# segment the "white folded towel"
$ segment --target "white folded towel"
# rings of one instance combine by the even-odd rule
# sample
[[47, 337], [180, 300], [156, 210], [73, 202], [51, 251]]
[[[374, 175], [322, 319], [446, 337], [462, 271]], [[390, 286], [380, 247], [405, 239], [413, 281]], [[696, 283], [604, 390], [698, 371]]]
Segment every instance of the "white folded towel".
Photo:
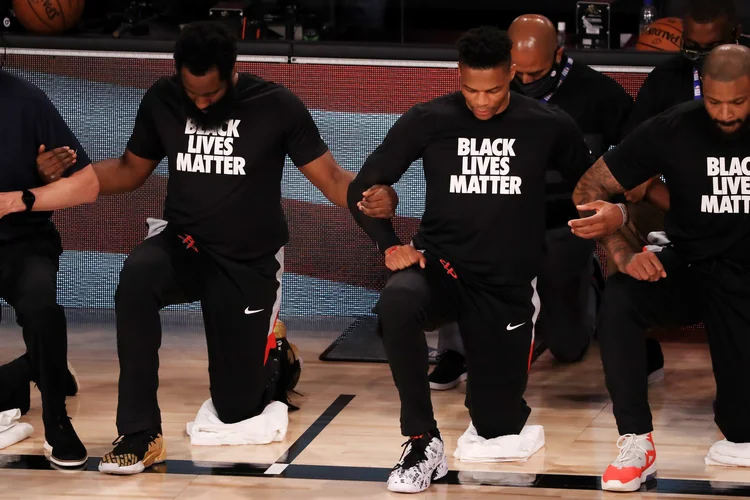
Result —
[[518, 461], [524, 462], [545, 445], [545, 440], [543, 427], [539, 425], [525, 426], [519, 435], [507, 435], [487, 440], [479, 435], [471, 422], [466, 432], [459, 438], [454, 454], [454, 458], [470, 462], [495, 462]]
[[19, 442], [27, 438], [33, 434], [34, 430], [30, 424], [18, 422], [21, 416], [20, 408], [0, 412], [0, 449], [3, 449]]
[[243, 421], [231, 424], [224, 424], [219, 418], [211, 399], [208, 399], [201, 407], [194, 421], [187, 423], [187, 433], [191, 439], [191, 444], [198, 446], [266, 444], [276, 441], [282, 441], [285, 437], [288, 427], [288, 408], [285, 404], [275, 401], [269, 404], [260, 415]]
[[750, 467], [750, 443], [736, 443], [730, 442], [725, 439], [715, 443], [709, 450], [705, 458], [705, 464], [709, 465]]

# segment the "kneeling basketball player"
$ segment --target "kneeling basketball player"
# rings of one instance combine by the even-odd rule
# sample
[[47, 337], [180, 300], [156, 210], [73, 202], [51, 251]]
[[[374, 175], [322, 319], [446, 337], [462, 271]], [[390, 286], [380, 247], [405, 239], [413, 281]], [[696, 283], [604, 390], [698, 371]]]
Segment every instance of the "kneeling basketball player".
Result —
[[[110, 474], [134, 474], [166, 458], [157, 395], [161, 330], [159, 310], [167, 305], [201, 301], [207, 340], [211, 399], [222, 423], [234, 423], [257, 416], [272, 399], [286, 402], [286, 388], [297, 378], [290, 365], [289, 344], [282, 338], [279, 347], [272, 333], [279, 309], [284, 246], [289, 238], [281, 203], [281, 178], [286, 155], [332, 203], [346, 208], [347, 188], [355, 175], [339, 167], [326, 147], [311, 116], [301, 101], [282, 86], [236, 71], [236, 43], [226, 27], [212, 23], [200, 23], [184, 28], [175, 50], [176, 75], [158, 80], [146, 93], [139, 107], [133, 132], [123, 157], [104, 161], [94, 165], [103, 195], [138, 189], [165, 156], [169, 161], [169, 177], [163, 220], [151, 225], [148, 237], [132, 251], [124, 263], [115, 299], [120, 376], [117, 421], [119, 437], [113, 450], [102, 458], [98, 470]], [[391, 208], [396, 205], [392, 188], [371, 190]]]
[[[604, 372], [619, 433], [619, 454], [600, 479], [604, 490], [635, 491], [657, 471], [652, 418], [648, 400], [645, 331], [651, 327], [675, 328], [703, 322], [706, 330], [716, 385], [715, 422], [725, 438], [711, 446], [705, 463], [713, 465], [750, 466], [750, 335], [750, 191], [745, 181], [750, 177], [750, 49], [734, 44], [717, 47], [707, 57], [702, 74], [704, 98], [679, 105], [642, 123], [616, 148], [606, 153], [581, 179], [573, 196], [582, 213], [594, 208], [599, 213], [570, 223], [577, 235], [598, 238], [610, 255], [628, 251], [611, 236], [623, 219], [618, 207], [602, 201], [663, 173], [669, 190], [665, 232], [659, 242], [628, 258], [627, 270], [610, 278], [604, 296], [597, 329]], [[613, 214], [614, 224], [608, 223]]]
[[[376, 308], [388, 360], [401, 402], [401, 432], [409, 438], [403, 457], [390, 474], [387, 487], [394, 492], [420, 492], [447, 473], [444, 445], [433, 414], [428, 377], [428, 352], [424, 332], [456, 320], [466, 348], [468, 375], [467, 407], [478, 436], [488, 439], [521, 433], [531, 410], [523, 400], [539, 304], [535, 286], [543, 249], [545, 226], [545, 170], [559, 170], [572, 186], [593, 161], [583, 137], [572, 118], [558, 109], [508, 90], [514, 75], [510, 39], [496, 28], [477, 28], [463, 35], [458, 43], [461, 90], [413, 107], [395, 123], [380, 146], [369, 157], [349, 189], [349, 207], [358, 222], [385, 255], [386, 266], [394, 272], [384, 288]], [[419, 230], [411, 244], [404, 244], [397, 238], [390, 220], [370, 218], [359, 211], [364, 186], [395, 183], [416, 159], [422, 158], [426, 183], [425, 209]]]

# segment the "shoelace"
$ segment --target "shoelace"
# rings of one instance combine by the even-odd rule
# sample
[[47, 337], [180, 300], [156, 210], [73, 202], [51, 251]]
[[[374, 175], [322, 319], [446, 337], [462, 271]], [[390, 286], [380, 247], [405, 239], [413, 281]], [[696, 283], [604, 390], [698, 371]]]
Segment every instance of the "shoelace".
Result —
[[139, 435], [129, 436], [120, 436], [111, 444], [115, 447], [112, 452], [114, 455], [131, 454], [138, 456], [144, 455], [147, 450], [150, 443], [156, 439], [156, 435], [144, 434]]
[[408, 469], [416, 465], [421, 462], [426, 460], [426, 448], [429, 443], [424, 436], [412, 437], [402, 444], [403, 449], [401, 457], [399, 460], [400, 467], [403, 469]]
[[640, 443], [637, 434], [626, 434], [618, 438], [617, 445], [620, 450], [620, 452], [614, 463], [615, 465], [619, 465], [633, 461], [637, 461], [642, 454], [644, 455], [648, 452]]

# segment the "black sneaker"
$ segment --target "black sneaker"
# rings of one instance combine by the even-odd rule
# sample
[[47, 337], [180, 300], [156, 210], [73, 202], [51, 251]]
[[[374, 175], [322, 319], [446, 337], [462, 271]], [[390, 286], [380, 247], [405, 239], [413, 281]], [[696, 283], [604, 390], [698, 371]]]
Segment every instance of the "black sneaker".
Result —
[[103, 457], [98, 467], [100, 472], [109, 474], [124, 475], [136, 474], [155, 464], [161, 463], [166, 460], [166, 450], [161, 432], [156, 431], [131, 434], [119, 437], [113, 443], [115, 448]]
[[467, 368], [464, 356], [455, 351], [448, 350], [437, 356], [437, 364], [429, 376], [430, 388], [434, 390], [448, 390], [457, 386], [467, 378]]
[[45, 421], [45, 439], [44, 447], [50, 454], [49, 460], [54, 464], [61, 467], [77, 467], [86, 463], [88, 458], [87, 451], [77, 435], [68, 416], [66, 415], [57, 418], [54, 422], [48, 425]]
[[444, 451], [444, 444], [437, 430], [423, 435], [412, 437], [404, 444], [405, 448], [401, 459], [391, 471], [387, 481], [388, 490], [401, 493], [416, 493], [426, 490], [432, 482], [440, 479], [448, 474], [448, 466]]
[[647, 362], [648, 384], [653, 384], [664, 380], [664, 359], [662, 350], [659, 341], [650, 337], [646, 339], [647, 355]]

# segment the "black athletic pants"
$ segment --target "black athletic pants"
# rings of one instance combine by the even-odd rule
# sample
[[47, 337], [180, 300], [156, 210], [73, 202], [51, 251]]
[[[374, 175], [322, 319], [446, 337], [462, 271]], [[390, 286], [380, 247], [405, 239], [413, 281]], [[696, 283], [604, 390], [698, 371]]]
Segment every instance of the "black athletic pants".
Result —
[[648, 327], [672, 327], [687, 326], [702, 321], [706, 329], [717, 390], [714, 404], [715, 422], [728, 441], [739, 443], [750, 442], [750, 289], [750, 272], [719, 260], [685, 266], [671, 250], [658, 253], [667, 273], [667, 278], [653, 283], [638, 281], [621, 273], [614, 275], [607, 283], [600, 315], [598, 334], [607, 387], [613, 402], [613, 409], [620, 434], [644, 434], [652, 431], [652, 419], [648, 402], [645, 332]]
[[468, 374], [466, 405], [478, 434], [486, 439], [520, 433], [531, 411], [523, 398], [527, 382], [529, 365], [539, 301], [533, 282], [521, 286], [489, 287], [469, 282], [454, 270], [450, 264], [426, 252], [427, 262], [425, 270], [415, 266], [393, 274], [382, 291], [376, 310], [379, 318], [381, 333], [392, 373], [401, 400], [401, 431], [404, 436], [420, 435], [437, 427], [433, 414], [428, 377], [428, 349], [424, 333], [446, 323], [456, 321], [461, 332], [466, 354]]
[[[541, 309], [537, 327], [537, 342], [543, 342], [558, 361], [567, 363], [581, 360], [588, 351], [593, 337], [596, 320], [598, 296], [601, 292], [600, 282], [597, 278], [601, 276], [600, 266], [594, 259], [595, 242], [577, 237], [571, 233], [569, 227], [564, 227], [547, 230], [545, 237], [545, 252], [542, 260], [538, 282], [538, 290], [541, 300]], [[440, 328], [438, 339], [438, 352], [450, 350], [465, 354], [459, 330], [454, 323]]]
[[216, 256], [197, 246], [191, 236], [170, 224], [162, 232], [147, 239], [135, 248], [124, 263], [116, 293], [117, 340], [120, 371], [117, 423], [119, 435], [161, 429], [161, 417], [157, 399], [159, 358], [158, 353], [161, 343], [161, 328], [159, 310], [168, 305], [197, 301], [201, 302], [207, 342], [209, 365], [210, 394], [219, 417], [224, 423], [234, 423], [259, 415], [270, 400], [266, 364], [270, 339], [278, 313], [283, 257], [282, 252], [248, 263], [239, 263]]
[[23, 383], [27, 388], [31, 379], [35, 380], [42, 395], [43, 417], [45, 424], [55, 422], [58, 417], [66, 414], [64, 381], [67, 370], [67, 342], [66, 319], [62, 307], [58, 305], [56, 300], [59, 257], [62, 251], [59, 235], [55, 229], [44, 229], [39, 232], [10, 242], [0, 242], [0, 295], [14, 308], [18, 323], [22, 328], [27, 354], [0, 368], [0, 411], [15, 408], [14, 393]]

